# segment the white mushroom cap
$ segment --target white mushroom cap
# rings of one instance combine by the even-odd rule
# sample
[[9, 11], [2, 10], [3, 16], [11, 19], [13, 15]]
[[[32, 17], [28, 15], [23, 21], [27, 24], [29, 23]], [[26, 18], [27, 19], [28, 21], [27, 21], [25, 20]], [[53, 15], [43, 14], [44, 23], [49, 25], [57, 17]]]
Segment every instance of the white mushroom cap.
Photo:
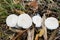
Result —
[[9, 15], [6, 19], [6, 22], [7, 26], [11, 27], [15, 27], [17, 23], [18, 17], [17, 15], [13, 14]]
[[38, 15], [32, 17], [33, 23], [37, 26], [35, 27], [40, 27], [42, 22], [42, 18]]
[[60, 26], [59, 25], [59, 24], [57, 19], [53, 17], [50, 17], [45, 20], [45, 25], [47, 28], [53, 30], [51, 29], [55, 29]]
[[29, 28], [32, 24], [32, 20], [30, 16], [27, 14], [21, 14], [20, 16], [19, 14], [18, 22], [18, 26], [25, 28]]

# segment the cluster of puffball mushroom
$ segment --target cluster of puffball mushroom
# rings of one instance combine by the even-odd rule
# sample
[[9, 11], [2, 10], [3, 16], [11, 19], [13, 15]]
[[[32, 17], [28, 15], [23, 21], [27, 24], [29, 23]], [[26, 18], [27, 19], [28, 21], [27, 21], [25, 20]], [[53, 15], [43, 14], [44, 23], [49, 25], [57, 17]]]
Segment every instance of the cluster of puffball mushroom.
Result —
[[[7, 26], [12, 27], [17, 27], [18, 29], [18, 26], [23, 28], [26, 29], [27, 29], [32, 26], [32, 23], [34, 23], [36, 27], [41, 27], [42, 21], [42, 19], [40, 15], [36, 15], [32, 17], [31, 17], [27, 14], [23, 13], [25, 14], [22, 14], [18, 16], [14, 14], [9, 15], [6, 19], [6, 22]], [[44, 21], [46, 22], [44, 22], [46, 27], [51, 30], [54, 29], [55, 29], [59, 27], [59, 24], [57, 19], [53, 17], [49, 17]]]

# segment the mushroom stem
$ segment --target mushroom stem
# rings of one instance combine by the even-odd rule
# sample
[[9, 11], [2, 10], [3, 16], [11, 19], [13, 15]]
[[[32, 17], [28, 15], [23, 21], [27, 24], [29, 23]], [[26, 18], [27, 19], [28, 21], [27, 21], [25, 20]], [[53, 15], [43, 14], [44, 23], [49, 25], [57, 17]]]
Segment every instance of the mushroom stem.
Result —
[[31, 30], [26, 31], [28, 32], [28, 35], [27, 40], [33, 40], [34, 38], [34, 28]]
[[47, 28], [46, 28], [44, 23], [46, 18], [45, 14], [44, 13], [43, 17], [42, 21], [43, 19], [42, 23], [42, 27], [45, 31], [43, 32], [45, 32], [43, 36], [44, 38], [44, 40], [47, 40]]

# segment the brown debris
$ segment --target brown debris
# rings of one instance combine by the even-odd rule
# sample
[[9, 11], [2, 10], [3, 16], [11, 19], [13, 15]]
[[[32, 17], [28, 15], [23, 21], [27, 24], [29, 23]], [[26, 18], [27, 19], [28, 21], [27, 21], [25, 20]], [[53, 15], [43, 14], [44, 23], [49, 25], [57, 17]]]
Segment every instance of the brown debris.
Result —
[[34, 38], [34, 27], [32, 30], [28, 30], [27, 34], [28, 32], [28, 35], [27, 40], [33, 40]]
[[37, 10], [38, 9], [38, 5], [37, 1], [31, 1], [33, 2], [29, 2], [28, 5], [32, 7], [33, 10]]

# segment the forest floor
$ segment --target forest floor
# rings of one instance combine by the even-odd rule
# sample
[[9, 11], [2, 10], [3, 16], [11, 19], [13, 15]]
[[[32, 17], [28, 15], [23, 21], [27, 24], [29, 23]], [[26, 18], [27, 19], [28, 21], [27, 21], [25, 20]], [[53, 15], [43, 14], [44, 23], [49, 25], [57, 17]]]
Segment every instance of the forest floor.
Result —
[[[42, 18], [43, 14], [46, 14], [46, 17], [54, 17], [58, 19], [60, 24], [60, 0], [40, 0], [33, 2], [35, 1], [30, 2], [32, 1], [26, 1], [22, 0], [24, 1], [20, 0], [0, 0], [0, 40], [11, 40], [12, 39], [13, 40], [15, 39], [13, 38], [20, 34], [19, 32], [15, 32], [10, 30], [8, 26], [6, 24], [6, 19], [8, 15], [13, 14], [19, 15], [23, 13], [24, 12], [30, 15], [31, 16], [32, 16], [38, 13]], [[47, 37], [48, 35], [47, 40], [60, 40], [60, 27], [56, 28], [58, 29], [52, 30], [47, 29]], [[16, 40], [27, 40], [27, 32], [26, 31], [24, 32], [19, 36], [14, 40]], [[37, 34], [39, 33], [38, 29], [40, 29], [35, 27], [34, 33], [35, 35], [34, 36], [34, 40], [38, 40], [39, 39], [40, 40], [44, 40], [43, 36], [39, 37], [38, 38], [38, 39], [35, 39]], [[24, 31], [26, 29], [20, 28], [13, 28], [11, 29], [15, 29]], [[41, 35], [41, 34], [40, 33], [40, 35]]]

